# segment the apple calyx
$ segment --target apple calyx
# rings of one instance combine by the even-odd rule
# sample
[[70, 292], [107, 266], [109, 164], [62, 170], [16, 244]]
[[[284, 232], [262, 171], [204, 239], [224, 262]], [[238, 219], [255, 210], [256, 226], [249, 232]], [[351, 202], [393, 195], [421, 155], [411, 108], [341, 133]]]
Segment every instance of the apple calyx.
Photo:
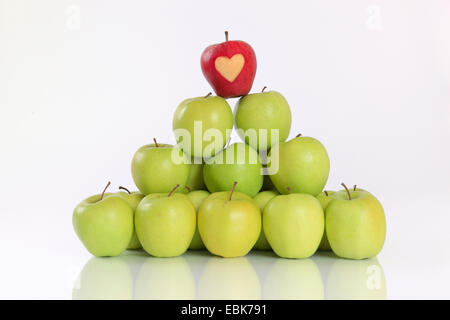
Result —
[[342, 185], [345, 189], [348, 195], [348, 200], [352, 200], [351, 195], [349, 190], [345, 184], [346, 183], [341, 183], [341, 187]]
[[290, 195], [292, 192], [292, 191], [290, 187], [288, 185], [287, 189]]
[[227, 200], [231, 201], [232, 200], [232, 196], [235, 191], [236, 185], [237, 185], [237, 181], [236, 180], [233, 184], [233, 186], [229, 196], [229, 199]]
[[229, 35], [228, 31], [225, 31], [225, 38], [227, 42], [228, 40], [228, 33]]
[[122, 186], [118, 186], [120, 187], [117, 189], [121, 190], [125, 190], [128, 194], [131, 194], [131, 192], [126, 188]]
[[190, 187], [189, 186], [185, 186], [185, 189], [189, 192], [191, 192], [192, 191]]
[[208, 94], [203, 97], [203, 98], [207, 98], [212, 95], [212, 92], [209, 92]]
[[111, 182], [109, 180], [103, 191], [99, 200], [100, 202], [103, 198], [107, 188], [110, 186]]
[[155, 147], [159, 147], [159, 146], [155, 138], [153, 138], [153, 139], [155, 146]]
[[267, 86], [264, 86], [261, 92], [262, 94], [265, 90], [266, 88], [267, 90]]
[[327, 191], [325, 189], [324, 191], [325, 194], [328, 198], [329, 195]]
[[170, 192], [168, 195], [169, 198], [180, 185], [178, 183]]

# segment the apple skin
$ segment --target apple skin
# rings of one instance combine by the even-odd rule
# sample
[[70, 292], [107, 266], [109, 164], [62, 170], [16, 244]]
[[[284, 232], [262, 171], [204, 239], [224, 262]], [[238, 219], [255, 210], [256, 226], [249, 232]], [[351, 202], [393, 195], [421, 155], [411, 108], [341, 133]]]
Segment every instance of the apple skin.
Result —
[[[291, 126], [291, 111], [288, 103], [284, 97], [279, 93], [275, 91], [270, 91], [266, 92], [256, 93], [244, 96], [236, 103], [235, 110], [235, 124], [238, 134], [243, 141], [258, 151], [262, 151], [270, 149], [272, 145], [284, 141], [288, 138]], [[267, 131], [267, 145], [261, 145], [259, 138], [259, 131], [264, 129]], [[255, 129], [257, 134], [257, 141], [251, 141], [248, 136], [244, 136], [245, 132], [250, 129]], [[271, 141], [271, 129], [277, 129], [279, 133], [279, 139], [276, 141]]]
[[375, 196], [366, 191], [350, 191], [351, 199], [349, 201], [347, 193], [337, 192], [332, 195], [333, 199], [328, 205], [326, 212], [326, 232], [331, 248], [336, 255], [343, 258], [354, 259], [362, 259], [375, 257], [381, 250], [384, 244], [386, 233], [386, 221], [384, 211], [382, 206]]
[[198, 227], [202, 240], [209, 252], [216, 255], [224, 257], [238, 257], [246, 255], [252, 248], [255, 244], [261, 232], [261, 216], [259, 208], [252, 198], [243, 193], [235, 192], [232, 195], [232, 201], [229, 200], [230, 192], [219, 192], [211, 194], [207, 199], [205, 199], [200, 207], [198, 215]]
[[137, 235], [145, 251], [151, 255], [157, 257], [171, 257], [178, 256], [184, 253], [188, 248], [195, 232], [196, 224], [196, 214], [195, 209], [191, 201], [185, 194], [173, 193], [172, 195], [164, 194], [152, 194], [145, 197], [138, 206], [135, 215], [135, 223]]
[[[335, 191], [327, 191], [328, 195], [324, 192], [322, 192], [318, 195], [316, 197], [319, 201], [323, 209], [324, 213], [326, 213], [326, 209], [328, 205], [328, 204], [334, 199], [330, 196], [336, 193]], [[319, 246], [319, 250], [326, 251], [330, 251], [331, 249], [327, 236], [325, 231], [324, 230], [323, 236], [321, 242]], [[326, 224], [326, 217], [325, 219], [325, 226]]]
[[[142, 193], [136, 191], [134, 192], [129, 193], [121, 191], [119, 192], [116, 193], [125, 200], [127, 201], [127, 202], [133, 210], [133, 212], [135, 212], [137, 207], [142, 199], [145, 197]], [[142, 246], [139, 241], [136, 234], [135, 230], [134, 229], [132, 237], [129, 244], [127, 248], [128, 249], [134, 250], [142, 248]], [[133, 218], [133, 225], [134, 223], [134, 216]]]
[[[236, 186], [236, 191], [242, 192], [253, 198], [260, 190], [263, 184], [263, 176], [261, 173], [262, 167], [258, 153], [247, 145], [242, 143], [236, 143], [231, 145], [222, 152], [218, 154], [213, 158], [207, 160], [204, 166], [203, 172], [205, 184], [207, 188], [210, 192], [230, 191], [234, 181], [238, 182]], [[232, 163], [226, 163], [228, 158], [233, 159]], [[214, 163], [219, 160], [223, 163]], [[255, 159], [255, 163], [249, 163]], [[238, 159], [242, 159], [239, 164]]]
[[[278, 191], [282, 194], [290, 193], [287, 188], [288, 186], [293, 193], [304, 193], [316, 196], [322, 191], [328, 179], [330, 168], [330, 161], [326, 150], [322, 144], [317, 140], [311, 137], [300, 137], [276, 145], [270, 150], [269, 155], [271, 162], [268, 170], [270, 174], [270, 178]], [[275, 174], [271, 172], [270, 166], [274, 165], [271, 161], [277, 161], [276, 154], [278, 154], [278, 170]]]
[[[259, 193], [253, 198], [259, 207], [262, 215], [264, 208], [270, 200], [280, 194], [276, 191], [263, 191]], [[270, 244], [268, 242], [266, 238], [263, 230], [262, 229], [259, 237], [254, 247], [254, 249], [261, 250], [271, 250]]]
[[188, 179], [186, 183], [186, 186], [182, 193], [188, 194], [190, 191], [201, 190], [205, 190], [206, 188], [203, 177], [203, 164], [196, 164], [192, 162], [190, 170], [190, 174]]
[[315, 253], [320, 243], [324, 230], [324, 217], [323, 210], [319, 201], [313, 196], [306, 194], [293, 194], [286, 195], [279, 195], [270, 200], [263, 210], [263, 229], [267, 239], [273, 250], [279, 256], [285, 258], [307, 258]]
[[83, 244], [90, 253], [97, 257], [110, 256], [116, 256], [125, 251], [132, 237], [134, 227], [133, 224], [133, 211], [129, 204], [122, 197], [115, 195], [105, 194], [100, 201], [101, 194], [90, 197], [82, 201], [74, 210], [72, 220], [74, 229], [77, 235]]
[[[199, 209], [204, 200], [211, 194], [207, 191], [201, 190], [196, 190], [198, 191], [193, 191], [187, 194], [188, 197], [192, 202], [197, 213], [198, 214]], [[190, 244], [189, 249], [194, 250], [200, 250], [205, 248], [205, 247], [201, 238], [197, 227], [194, 235]]]
[[[186, 185], [190, 172], [190, 167], [189, 160], [179, 148], [166, 144], [158, 144], [158, 148], [154, 143], [140, 147], [136, 152], [132, 160], [131, 170], [133, 179], [137, 187], [142, 194], [147, 195], [153, 193], [169, 193], [175, 185], [179, 184], [179, 188], [174, 192], [182, 192]], [[172, 151], [181, 161], [181, 163], [177, 163], [172, 160]]]
[[[172, 125], [177, 143], [182, 148], [185, 153], [192, 157], [201, 158], [207, 158], [222, 150], [229, 138], [233, 125], [233, 114], [230, 106], [226, 100], [221, 97], [215, 96], [206, 96], [187, 99], [181, 102], [178, 106], [174, 114]], [[186, 130], [190, 133], [190, 144], [184, 146], [183, 136], [177, 131], [181, 129]], [[217, 141], [213, 138], [210, 142], [210, 138], [205, 136], [206, 131], [211, 132], [214, 128], [217, 132], [220, 136]], [[201, 121], [201, 131], [197, 130], [202, 140], [200, 141], [195, 141], [196, 134], [195, 129], [195, 121]], [[204, 154], [206, 148], [213, 142], [216, 143], [210, 151], [206, 150], [208, 154]]]
[[[245, 95], [250, 92], [256, 72], [257, 66], [256, 56], [252, 47], [247, 43], [243, 41], [225, 41], [225, 42], [208, 46], [203, 52], [201, 56], [201, 65], [202, 71], [209, 84], [211, 85], [217, 95], [226, 98], [237, 97]], [[244, 59], [244, 64], [240, 72], [235, 79], [231, 82], [224, 77], [215, 67], [216, 59], [220, 57], [225, 57], [229, 59], [238, 54], [241, 54]]]

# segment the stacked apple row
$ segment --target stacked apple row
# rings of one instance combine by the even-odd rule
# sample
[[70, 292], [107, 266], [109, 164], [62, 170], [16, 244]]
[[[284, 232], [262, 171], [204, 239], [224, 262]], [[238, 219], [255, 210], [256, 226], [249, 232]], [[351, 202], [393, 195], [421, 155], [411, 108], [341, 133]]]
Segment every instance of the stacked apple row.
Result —
[[[235, 106], [235, 120], [231, 108], [224, 98], [210, 95], [185, 100], [178, 107], [173, 118], [173, 127], [178, 146], [174, 146], [155, 142], [137, 149], [132, 161], [132, 175], [139, 192], [121, 192], [114, 194], [104, 193], [90, 197], [77, 206], [73, 215], [73, 222], [76, 233], [89, 251], [95, 256], [115, 256], [127, 249], [142, 248], [152, 256], [169, 257], [183, 254], [188, 249], [206, 249], [216, 255], [227, 257], [243, 256], [253, 248], [265, 250], [272, 249], [278, 256], [286, 258], [307, 258], [319, 249], [332, 250], [340, 257], [358, 259], [376, 256], [384, 244], [386, 225], [383, 207], [372, 194], [356, 187], [335, 192], [322, 192], [328, 178], [330, 165], [328, 155], [323, 145], [316, 139], [299, 135], [286, 142], [291, 126], [291, 112], [286, 99], [277, 91], [262, 92], [243, 96]], [[279, 133], [276, 140], [263, 143], [259, 140], [251, 140], [241, 133], [251, 129], [275, 130]], [[275, 170], [264, 180], [259, 153], [267, 151]], [[207, 132], [212, 129], [219, 132], [209, 159], [204, 157], [209, 140]], [[244, 142], [225, 147], [234, 124]], [[185, 145], [180, 131], [188, 132], [192, 143]], [[183, 160], [174, 162], [174, 155]], [[196, 127], [195, 122], [201, 123], [201, 128]]]

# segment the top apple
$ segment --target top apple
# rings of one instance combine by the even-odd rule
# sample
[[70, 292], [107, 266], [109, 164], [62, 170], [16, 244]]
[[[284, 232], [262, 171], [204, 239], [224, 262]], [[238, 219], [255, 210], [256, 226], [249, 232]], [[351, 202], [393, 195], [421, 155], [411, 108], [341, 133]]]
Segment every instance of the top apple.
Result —
[[225, 98], [237, 97], [245, 95], [250, 92], [255, 76], [257, 63], [254, 51], [250, 45], [243, 41], [228, 41], [228, 32], [225, 30], [226, 41], [222, 43], [208, 46], [203, 52], [201, 58], [201, 67], [204, 75], [218, 96]]

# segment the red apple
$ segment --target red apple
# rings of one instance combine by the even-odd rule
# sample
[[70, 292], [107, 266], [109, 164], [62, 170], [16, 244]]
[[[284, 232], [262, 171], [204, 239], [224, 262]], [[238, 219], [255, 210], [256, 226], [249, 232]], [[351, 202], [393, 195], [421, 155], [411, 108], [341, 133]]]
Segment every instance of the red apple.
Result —
[[203, 73], [207, 80], [213, 88], [216, 94], [224, 98], [238, 97], [248, 94], [251, 89], [255, 75], [257, 66], [255, 53], [250, 45], [243, 41], [228, 41], [228, 32], [225, 30], [226, 41], [222, 43], [209, 46], [203, 51], [201, 58], [201, 66]]

